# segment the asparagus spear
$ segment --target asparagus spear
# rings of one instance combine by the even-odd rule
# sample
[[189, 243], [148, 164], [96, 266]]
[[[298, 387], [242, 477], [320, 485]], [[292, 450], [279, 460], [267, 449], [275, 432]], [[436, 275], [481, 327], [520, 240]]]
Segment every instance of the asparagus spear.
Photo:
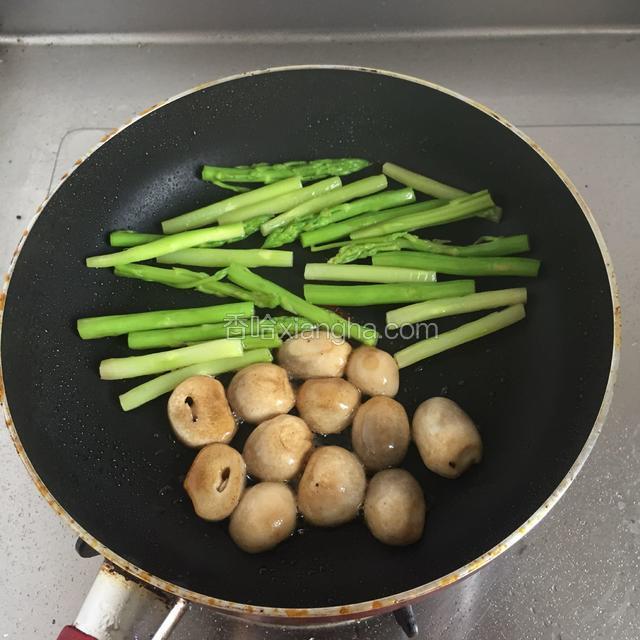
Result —
[[501, 221], [503, 212], [501, 207], [496, 205], [480, 211], [474, 214], [474, 216], [486, 219], [491, 221], [497, 223]]
[[286, 226], [275, 230], [268, 235], [263, 246], [267, 248], [274, 248], [294, 241], [302, 232], [320, 228], [336, 222], [352, 218], [367, 212], [373, 212], [400, 206], [415, 201], [415, 195], [412, 189], [400, 189], [402, 190], [386, 191], [331, 207], [323, 210], [315, 215], [306, 216], [293, 221]]
[[118, 397], [123, 410], [127, 411], [137, 408], [162, 395], [170, 392], [180, 383], [190, 377], [198, 375], [208, 375], [215, 376], [230, 371], [238, 370], [255, 363], [262, 362], [271, 362], [273, 358], [269, 350], [264, 348], [244, 352], [240, 357], [218, 359], [191, 365], [159, 376], [135, 387]]
[[525, 307], [521, 304], [516, 304], [503, 310], [489, 314], [478, 320], [463, 325], [450, 331], [442, 333], [437, 336], [418, 342], [395, 353], [394, 357], [399, 367], [403, 368], [419, 361], [504, 328], [521, 320], [525, 317]]
[[[261, 319], [254, 317], [237, 319], [232, 322], [183, 327], [132, 332], [128, 334], [128, 347], [133, 350], [154, 349], [185, 346], [214, 339], [251, 336], [276, 337], [283, 335], [292, 335], [306, 329], [312, 329], [315, 325], [304, 318], [296, 316], [282, 316], [271, 318]], [[246, 345], [242, 346], [247, 349]]]
[[242, 249], [238, 250], [224, 249], [192, 248], [164, 255], [157, 258], [157, 262], [163, 264], [179, 264], [203, 267], [224, 267], [233, 264], [238, 264], [250, 267], [270, 266], [275, 267], [291, 267], [293, 263], [293, 251], [276, 251], [264, 249]]
[[172, 310], [165, 310], [106, 316], [84, 318], [77, 320], [77, 330], [82, 339], [90, 339], [115, 336], [137, 331], [141, 331], [162, 328], [190, 326], [198, 324], [221, 322], [229, 319], [253, 316], [254, 310], [254, 305], [246, 302], [228, 304], [195, 308]]
[[437, 198], [441, 198], [449, 200], [461, 197], [467, 195], [467, 192], [458, 189], [439, 182], [394, 164], [388, 162], [383, 165], [383, 173], [389, 177], [424, 194]]
[[[110, 233], [109, 240], [111, 246], [120, 248], [138, 246], [164, 237], [163, 234], [143, 233], [127, 230], [117, 230]], [[244, 238], [248, 237], [257, 231], [262, 223], [269, 219], [269, 216], [260, 216], [243, 222], [244, 232]], [[208, 242], [198, 246], [200, 248], [216, 248], [235, 240], [235, 239]]]
[[264, 308], [271, 308], [277, 306], [277, 298], [258, 292], [251, 292], [228, 282], [220, 282], [222, 278], [226, 277], [226, 269], [221, 270], [212, 275], [176, 267], [172, 268], [163, 268], [147, 265], [132, 264], [118, 266], [113, 270], [116, 276], [125, 277], [163, 284], [174, 288], [185, 289], [193, 288], [202, 293], [223, 297], [229, 297], [253, 302], [257, 306]]
[[226, 199], [187, 213], [162, 221], [163, 233], [172, 234], [205, 226], [214, 222], [224, 213], [287, 193], [302, 188], [301, 180], [295, 176], [260, 188], [236, 195]]
[[327, 243], [349, 235], [359, 229], [366, 228], [373, 225], [415, 212], [425, 212], [443, 206], [447, 202], [440, 200], [433, 200], [414, 204], [361, 215], [351, 219], [335, 223], [318, 229], [302, 232], [301, 237], [301, 245], [305, 247]]
[[117, 230], [110, 233], [109, 238], [109, 242], [112, 247], [121, 248], [125, 248], [137, 246], [162, 238], [163, 234], [147, 233], [143, 233], [130, 230]]
[[447, 299], [422, 302], [395, 309], [386, 314], [386, 325], [400, 326], [447, 316], [513, 305], [527, 303], [527, 288], [513, 288], [477, 293], [473, 293], [459, 297], [448, 297]]
[[210, 182], [218, 187], [232, 191], [236, 193], [243, 193], [251, 190], [249, 187], [241, 186], [242, 185], [232, 184], [226, 183], [220, 180], [212, 179]]
[[244, 350], [251, 350], [263, 348], [270, 348], [268, 349], [279, 348], [282, 344], [282, 339], [277, 336], [246, 336], [240, 339]]
[[487, 275], [502, 276], [524, 276], [533, 277], [537, 276], [541, 262], [537, 259], [513, 257], [463, 257], [447, 256], [417, 252], [401, 251], [379, 254], [372, 257], [373, 265], [424, 269], [435, 271], [439, 273], [462, 276], [483, 276]]
[[458, 246], [431, 240], [424, 240], [407, 233], [400, 248], [436, 254], [464, 257], [501, 257], [521, 253], [528, 252], [530, 248], [528, 235], [524, 234], [500, 237], [492, 236], [483, 236], [471, 245]]
[[320, 285], [310, 284], [304, 285], [304, 295], [306, 300], [315, 304], [334, 306], [365, 306], [381, 304], [394, 304], [404, 302], [412, 302], [459, 296], [464, 296], [474, 293], [475, 289], [474, 280], [459, 280], [442, 283], [425, 283], [375, 284], [348, 286], [340, 285]]
[[527, 234], [504, 237], [482, 237], [474, 244], [463, 246], [457, 246], [439, 241], [421, 239], [414, 235], [406, 233], [399, 233], [388, 236], [382, 236], [371, 238], [363, 238], [342, 244], [337, 254], [328, 261], [331, 264], [345, 264], [381, 253], [406, 249], [437, 254], [457, 256], [505, 256], [529, 251], [529, 243]]
[[270, 293], [278, 297], [280, 306], [287, 311], [304, 317], [338, 335], [344, 335], [369, 345], [376, 345], [378, 337], [377, 332], [373, 329], [356, 324], [346, 320], [338, 315], [325, 309], [313, 305], [276, 284], [257, 275], [245, 267], [238, 265], [232, 265], [229, 269], [229, 278], [238, 285], [252, 290], [258, 290]]
[[225, 167], [205, 165], [202, 170], [202, 179], [208, 181], [241, 182], [262, 182], [266, 184], [294, 176], [304, 181], [321, 179], [330, 176], [336, 176], [347, 175], [367, 167], [370, 163], [364, 159], [354, 158], [339, 158], [337, 159], [320, 159], [309, 161], [293, 161], [275, 164], [259, 163], [247, 166]]
[[494, 206], [491, 196], [485, 192], [479, 192], [463, 199], [453, 201], [437, 208], [433, 211], [425, 211], [410, 213], [355, 231], [349, 236], [353, 239], [370, 237], [383, 236], [398, 232], [405, 232], [461, 220], [473, 216], [478, 212]]
[[330, 207], [383, 190], [387, 185], [387, 178], [382, 175], [376, 175], [349, 184], [301, 204], [264, 223], [261, 227], [261, 233], [266, 236], [276, 229], [285, 226], [294, 220], [310, 216], [321, 211], [326, 208]]
[[[310, 248], [312, 252], [317, 252], [329, 250], [346, 246], [352, 246], [358, 244], [365, 244], [369, 242], [390, 242], [398, 238], [405, 237], [417, 237], [405, 232], [395, 232], [387, 235], [345, 240], [323, 244], [312, 245]], [[491, 220], [493, 222], [500, 222], [502, 211], [500, 207], [490, 207], [474, 214], [475, 217], [479, 217]], [[410, 206], [404, 207], [404, 212], [398, 211], [402, 215], [416, 211], [424, 211], [434, 207], [430, 203], [438, 202], [440, 206], [448, 203], [445, 201], [435, 201], [429, 201], [430, 206], [426, 209], [422, 208], [426, 203], [421, 202]], [[491, 236], [484, 236], [484, 238], [491, 238]], [[422, 250], [420, 247], [415, 250]]]
[[308, 280], [343, 281], [383, 283], [414, 282], [436, 282], [436, 272], [418, 269], [372, 266], [374, 265], [332, 265], [324, 263], [309, 263], [305, 266], [304, 277]]
[[152, 241], [146, 244], [129, 248], [119, 252], [87, 258], [86, 263], [87, 267], [102, 268], [142, 261], [158, 257], [165, 254], [193, 247], [211, 241], [244, 238], [244, 227], [240, 223], [231, 225], [187, 231]]
[[352, 239], [338, 241], [325, 244], [314, 245], [310, 247], [311, 252], [320, 252], [348, 246], [353, 246], [359, 244], [367, 244], [370, 240], [380, 242], [385, 238], [390, 241], [404, 234], [400, 233], [398, 234], [391, 234], [390, 236], [386, 237], [379, 236], [371, 239], [367, 238], [366, 239], [350, 240]]
[[100, 364], [100, 378], [106, 380], [124, 379], [159, 373], [215, 359], [229, 358], [241, 356], [243, 352], [242, 344], [239, 339], [220, 339], [171, 350], [138, 356], [132, 356], [120, 358], [113, 358], [102, 360]]
[[325, 209], [305, 220], [302, 230], [309, 231], [358, 216], [364, 213], [374, 212], [403, 206], [415, 202], [415, 192], [409, 188], [402, 189], [385, 191], [361, 198]]
[[270, 217], [288, 210], [304, 202], [342, 186], [342, 180], [336, 176], [312, 184], [303, 188], [295, 190], [267, 200], [260, 201], [250, 205], [232, 210], [221, 215], [218, 219], [218, 224], [226, 224], [249, 220], [259, 216], [266, 215]]
[[[263, 215], [257, 216], [242, 222], [245, 232], [245, 237], [248, 237], [253, 234], [259, 231], [260, 227], [265, 221], [269, 219], [270, 214]], [[220, 225], [223, 226], [223, 222], [219, 222]]]

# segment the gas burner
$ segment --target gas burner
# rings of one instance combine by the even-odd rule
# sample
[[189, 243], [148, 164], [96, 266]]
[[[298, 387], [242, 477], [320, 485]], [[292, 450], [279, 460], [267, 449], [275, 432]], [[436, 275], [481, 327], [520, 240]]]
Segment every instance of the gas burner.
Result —
[[[362, 619], [323, 623], [303, 624], [279, 624], [275, 622], [266, 622], [220, 613], [206, 607], [191, 605], [184, 599], [174, 597], [144, 584], [105, 561], [79, 613], [73, 626], [64, 628], [69, 640], [73, 640], [75, 632], [79, 631], [85, 635], [76, 638], [103, 640], [149, 637], [153, 640], [168, 640], [180, 622], [180, 637], [186, 639], [206, 628], [218, 627], [221, 637], [262, 638], [273, 635], [290, 640], [322, 640], [326, 638], [357, 639], [370, 636], [369, 629], [379, 621], [393, 619], [406, 638], [415, 638], [418, 634], [418, 626], [412, 605], [396, 609], [392, 614], [383, 614]], [[82, 539], [78, 538], [75, 545], [76, 552], [83, 558], [91, 558], [100, 555]], [[182, 621], [187, 612], [191, 613], [191, 621], [185, 625]], [[103, 615], [95, 615], [98, 608]]]

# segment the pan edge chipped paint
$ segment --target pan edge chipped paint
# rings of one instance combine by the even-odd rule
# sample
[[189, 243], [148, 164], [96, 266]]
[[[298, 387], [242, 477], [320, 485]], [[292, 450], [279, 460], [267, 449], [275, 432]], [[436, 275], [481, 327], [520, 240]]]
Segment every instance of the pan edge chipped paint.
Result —
[[[4, 277], [1, 301], [5, 302], [15, 265], [29, 232], [50, 199], [73, 171], [106, 142], [135, 122], [167, 104], [197, 91], [245, 77], [295, 70], [329, 69], [379, 74], [425, 86], [453, 97], [488, 115], [520, 138], [543, 159], [569, 190], [586, 219], [595, 238], [604, 262], [609, 284], [613, 311], [613, 346], [608, 378], [600, 409], [586, 441], [568, 472], [545, 502], [519, 527], [501, 542], [474, 560], [440, 578], [415, 588], [375, 600], [310, 609], [301, 608], [262, 607], [223, 600], [185, 589], [157, 577], [136, 566], [113, 552], [79, 525], [60, 505], [41, 480], [22, 446], [12, 419], [6, 396], [2, 369], [0, 363], [0, 404], [14, 445], [37, 489], [57, 514], [70, 526], [73, 531], [105, 558], [133, 576], [168, 593], [236, 615], [248, 615], [262, 620], [287, 619], [292, 623], [308, 623], [315, 620], [326, 622], [368, 616], [392, 610], [427, 596], [472, 574], [506, 551], [536, 526], [559, 500], [574, 480], [591, 452], [602, 429], [611, 403], [618, 365], [621, 342], [621, 312], [617, 287], [612, 262], [601, 232], [587, 204], [566, 174], [534, 141], [498, 113], [478, 102], [431, 82], [394, 72], [364, 67], [332, 65], [302, 65], [279, 67], [252, 71], [201, 84], [145, 109], [127, 123], [103, 136], [100, 142], [85, 155], [77, 160], [70, 172], [65, 174], [59, 184], [37, 209], [14, 251], [8, 272]], [[0, 305], [0, 332], [5, 309]]]

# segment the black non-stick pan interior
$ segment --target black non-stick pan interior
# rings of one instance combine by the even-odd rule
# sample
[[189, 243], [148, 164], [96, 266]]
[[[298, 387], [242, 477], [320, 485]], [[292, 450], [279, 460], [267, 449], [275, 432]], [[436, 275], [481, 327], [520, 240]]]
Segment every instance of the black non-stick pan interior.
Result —
[[[576, 458], [594, 424], [608, 378], [612, 348], [612, 306], [607, 270], [585, 215], [559, 176], [527, 143], [486, 113], [437, 89], [382, 74], [341, 69], [298, 69], [244, 77], [195, 91], [146, 115], [100, 147], [60, 186], [33, 227], [18, 258], [8, 291], [2, 331], [2, 364], [9, 407], [25, 451], [49, 491], [81, 526], [119, 555], [152, 574], [202, 594], [250, 604], [306, 608], [351, 603], [397, 593], [438, 578], [482, 554], [521, 525], [554, 490]], [[101, 358], [128, 355], [124, 338], [82, 342], [73, 328], [77, 317], [216, 303], [203, 294], [117, 278], [109, 271], [84, 268], [85, 256], [107, 252], [107, 233], [117, 228], [159, 231], [159, 221], [229, 195], [197, 178], [202, 163], [227, 165], [339, 156], [367, 157], [377, 165], [390, 160], [469, 191], [488, 188], [506, 213], [501, 224], [475, 219], [435, 229], [421, 235], [468, 243], [483, 235], [531, 234], [533, 253], [544, 262], [539, 279], [478, 279], [479, 290], [526, 284], [530, 292], [525, 322], [402, 371], [399, 399], [410, 413], [429, 396], [446, 395], [460, 403], [479, 424], [486, 449], [483, 462], [454, 482], [427, 472], [413, 446], [404, 464], [423, 485], [429, 507], [424, 539], [405, 549], [378, 544], [360, 520], [333, 530], [306, 528], [270, 553], [245, 555], [229, 539], [226, 523], [208, 523], [196, 518], [180, 484], [195, 454], [171, 437], [163, 398], [130, 413], [122, 413], [116, 396], [137, 382], [100, 382], [96, 369]], [[260, 271], [300, 294], [304, 262], [329, 257], [296, 249], [296, 269]], [[353, 309], [354, 319], [382, 324], [387, 307]], [[469, 316], [439, 322], [440, 331], [463, 323]], [[381, 347], [394, 351], [403, 341], [382, 340]], [[233, 445], [241, 447], [249, 428], [243, 427]]]

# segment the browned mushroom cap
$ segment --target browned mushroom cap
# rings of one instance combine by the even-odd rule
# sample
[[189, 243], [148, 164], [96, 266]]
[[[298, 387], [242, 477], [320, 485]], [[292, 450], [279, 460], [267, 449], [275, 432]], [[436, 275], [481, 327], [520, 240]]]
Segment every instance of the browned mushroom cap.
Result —
[[354, 451], [362, 461], [368, 470], [375, 471], [398, 465], [405, 457], [410, 440], [410, 428], [408, 418], [403, 406], [399, 402], [384, 396], [376, 396], [361, 405], [354, 418], [352, 429], [352, 444]]
[[348, 380], [361, 390], [364, 394], [372, 396], [388, 396], [392, 397], [397, 394], [399, 386], [399, 370], [395, 359], [388, 353], [380, 349], [368, 346], [361, 346], [353, 351], [350, 356], [346, 368], [346, 376]]
[[229, 532], [233, 540], [240, 548], [249, 553], [258, 553], [274, 547], [293, 533], [296, 522], [296, 506], [294, 494], [287, 485], [277, 482], [262, 482], [246, 490], [238, 506], [231, 516]]
[[223, 385], [216, 379], [206, 376], [194, 376], [185, 380], [175, 388], [168, 401], [168, 416], [175, 435], [185, 445], [191, 447], [199, 447], [216, 442], [229, 443], [235, 434], [237, 426], [226, 398]]
[[341, 377], [352, 347], [343, 338], [335, 336], [327, 332], [307, 331], [287, 339], [278, 351], [278, 363], [285, 368], [291, 377], [301, 379], [316, 378]]
[[291, 415], [281, 415], [262, 423], [256, 427], [248, 437], [243, 450], [243, 456], [247, 466], [248, 473], [258, 479], [268, 481], [288, 481], [300, 473], [311, 449], [313, 436], [308, 427], [302, 419]]
[[442, 397], [435, 397], [424, 401], [417, 409], [412, 420], [412, 434], [424, 463], [431, 471], [448, 478], [457, 478], [473, 464], [479, 463], [482, 457], [482, 442], [479, 432], [470, 417], [452, 400]]
[[299, 388], [296, 403], [299, 412], [301, 416], [312, 430], [318, 433], [327, 434], [340, 432], [350, 424], [360, 401], [360, 393], [358, 389], [342, 378], [323, 378], [308, 380]]
[[373, 535], [380, 541], [389, 545], [407, 545], [416, 542], [422, 535], [424, 526], [426, 510], [424, 496], [420, 486], [410, 473], [402, 469], [388, 469], [378, 473], [371, 479], [366, 493], [364, 505], [364, 515], [367, 526]]
[[238, 504], [245, 486], [246, 476], [246, 467], [241, 455], [234, 449], [226, 444], [217, 443], [208, 445], [199, 451], [188, 472], [184, 482], [184, 487], [192, 501], [194, 509], [201, 518], [212, 521], [222, 520], [230, 515]]
[[362, 503], [366, 487], [366, 477], [360, 461], [350, 452], [343, 448], [335, 446], [326, 446], [315, 450], [308, 462], [298, 487], [298, 503], [300, 511], [310, 523], [320, 526], [335, 526], [349, 521], [355, 518]]
[[236, 373], [230, 383], [227, 392], [228, 399], [235, 413], [244, 420], [256, 424], [280, 414], [284, 414], [291, 410], [295, 403], [295, 395], [288, 378], [287, 372], [282, 368], [272, 363], [258, 363], [249, 366]]

